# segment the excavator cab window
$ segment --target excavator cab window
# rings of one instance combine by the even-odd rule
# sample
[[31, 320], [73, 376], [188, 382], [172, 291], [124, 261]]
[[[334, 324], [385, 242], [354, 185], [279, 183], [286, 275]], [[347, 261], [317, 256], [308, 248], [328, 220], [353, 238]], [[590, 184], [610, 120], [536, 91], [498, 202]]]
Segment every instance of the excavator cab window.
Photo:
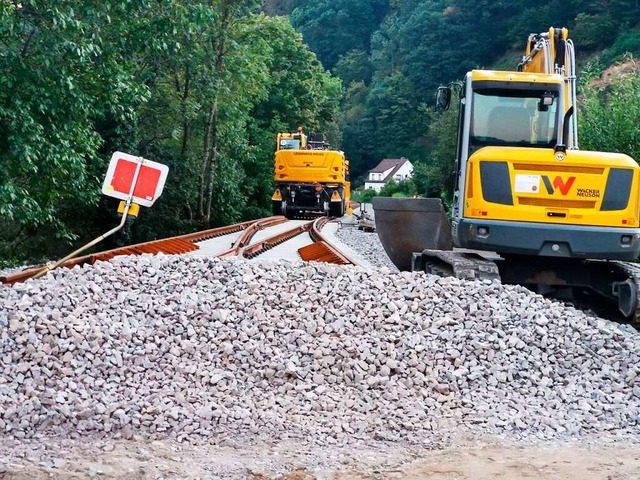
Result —
[[[512, 89], [489, 88], [474, 90], [472, 102], [470, 147], [472, 151], [483, 146], [490, 146], [552, 147], [556, 144], [557, 132], [557, 100], [557, 93], [542, 91]], [[547, 109], [539, 109], [541, 104]]]
[[300, 149], [300, 139], [281, 139], [280, 144], [280, 149], [283, 150], [293, 150]]

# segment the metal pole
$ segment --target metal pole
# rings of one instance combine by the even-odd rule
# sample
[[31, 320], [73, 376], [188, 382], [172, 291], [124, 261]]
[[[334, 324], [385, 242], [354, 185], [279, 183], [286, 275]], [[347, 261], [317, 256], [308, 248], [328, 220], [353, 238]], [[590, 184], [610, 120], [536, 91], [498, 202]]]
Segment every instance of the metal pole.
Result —
[[132, 203], [132, 200], [141, 167], [144, 162], [144, 159], [140, 157], [141, 162], [137, 164], [136, 168], [127, 200], [126, 200], [120, 224], [109, 231], [93, 240], [80, 248], [69, 254], [54, 264], [52, 265], [48, 265], [31, 278], [37, 279], [42, 277], [49, 271], [59, 267], [61, 265], [66, 261], [76, 256], [87, 249], [93, 246], [122, 228], [125, 224], [128, 212]]

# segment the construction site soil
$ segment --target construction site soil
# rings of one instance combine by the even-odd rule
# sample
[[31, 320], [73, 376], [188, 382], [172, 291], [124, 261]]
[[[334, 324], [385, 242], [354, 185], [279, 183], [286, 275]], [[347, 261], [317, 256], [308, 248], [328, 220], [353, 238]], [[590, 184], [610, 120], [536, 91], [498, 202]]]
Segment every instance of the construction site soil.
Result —
[[523, 480], [535, 479], [628, 480], [640, 478], [640, 455], [637, 445], [625, 445], [624, 441], [611, 445], [583, 445], [578, 442], [529, 445], [508, 443], [491, 440], [470, 443], [465, 446], [424, 448], [399, 444], [387, 444], [306, 449], [294, 444], [257, 445], [249, 447], [180, 444], [169, 440], [151, 442], [142, 440], [94, 441], [84, 439], [80, 441], [59, 440], [25, 446], [4, 440], [1, 446], [0, 478], [4, 480], [77, 479], [87, 478], [141, 480], [197, 479], [314, 480], [318, 479], [351, 480], [377, 479], [482, 480], [496, 479]]

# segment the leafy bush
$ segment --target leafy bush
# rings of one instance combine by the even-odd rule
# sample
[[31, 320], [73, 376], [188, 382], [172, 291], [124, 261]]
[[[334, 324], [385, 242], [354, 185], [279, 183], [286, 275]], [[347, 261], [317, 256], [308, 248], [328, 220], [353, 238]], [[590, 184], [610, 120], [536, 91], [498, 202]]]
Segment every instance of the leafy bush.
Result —
[[389, 197], [410, 197], [416, 195], [416, 189], [415, 184], [411, 178], [397, 182], [394, 180], [390, 180], [381, 190], [379, 194], [380, 196]]
[[362, 203], [371, 203], [372, 198], [378, 195], [376, 191], [370, 188], [362, 191], [353, 191], [351, 194], [351, 200], [355, 202]]
[[614, 62], [619, 60], [627, 54], [640, 55], [640, 30], [635, 29], [635, 30], [622, 31], [620, 33], [611, 47], [603, 51], [600, 57], [600, 62], [606, 65], [613, 64]]
[[582, 94], [580, 103], [579, 132], [579, 139], [581, 148], [586, 150], [620, 152], [631, 156], [636, 159], [640, 159], [640, 131], [637, 127], [640, 123], [640, 65], [628, 56], [625, 62], [620, 63], [614, 68], [605, 73], [606, 82], [596, 77], [594, 73], [595, 67], [586, 70], [582, 82]]

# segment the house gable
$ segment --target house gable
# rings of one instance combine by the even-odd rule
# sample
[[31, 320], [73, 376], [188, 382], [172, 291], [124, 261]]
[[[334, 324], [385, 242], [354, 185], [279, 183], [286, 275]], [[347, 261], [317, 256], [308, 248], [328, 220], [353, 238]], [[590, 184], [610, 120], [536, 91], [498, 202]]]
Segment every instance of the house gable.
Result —
[[405, 158], [398, 159], [384, 159], [373, 169], [369, 171], [368, 177], [365, 183], [365, 189], [371, 188], [379, 192], [382, 188], [389, 180], [394, 179], [397, 181], [402, 181], [411, 176], [413, 169], [411, 162]]

